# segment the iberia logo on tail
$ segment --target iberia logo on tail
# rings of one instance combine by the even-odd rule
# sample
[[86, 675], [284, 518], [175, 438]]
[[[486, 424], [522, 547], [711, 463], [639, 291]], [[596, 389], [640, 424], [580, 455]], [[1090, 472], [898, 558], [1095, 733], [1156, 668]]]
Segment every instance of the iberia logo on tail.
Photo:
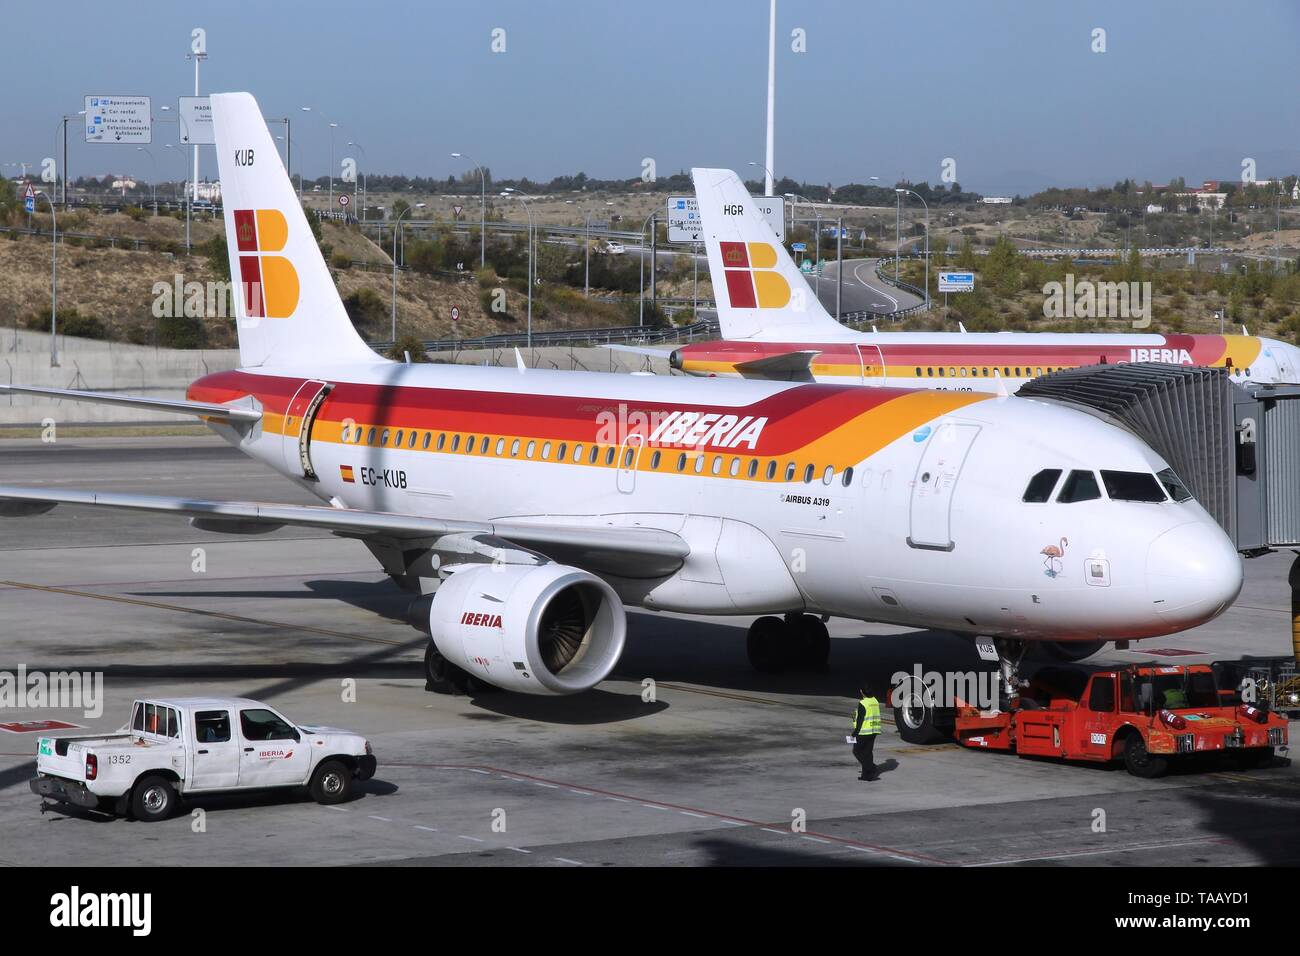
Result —
[[234, 214], [241, 284], [247, 317], [289, 318], [298, 305], [300, 291], [298, 274], [291, 262], [283, 256], [267, 254], [282, 252], [288, 240], [288, 227], [284, 215], [277, 209], [236, 210]]
[[791, 299], [791, 289], [786, 280], [776, 271], [777, 254], [772, 245], [764, 242], [724, 242], [720, 244], [728, 295], [732, 308], [755, 308], [772, 309], [785, 307]]

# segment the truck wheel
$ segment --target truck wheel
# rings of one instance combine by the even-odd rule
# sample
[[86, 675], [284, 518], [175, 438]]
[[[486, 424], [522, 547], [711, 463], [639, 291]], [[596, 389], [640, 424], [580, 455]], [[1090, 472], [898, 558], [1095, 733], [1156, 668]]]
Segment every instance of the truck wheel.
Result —
[[169, 817], [175, 809], [178, 801], [174, 785], [167, 778], [157, 775], [147, 775], [136, 783], [131, 796], [131, 809], [134, 817], [143, 822], [153, 822], [163, 820]]
[[751, 624], [747, 634], [747, 652], [752, 668], [761, 673], [778, 673], [784, 670], [788, 664], [790, 634], [783, 620], [773, 616], [765, 616], [757, 619]]
[[1256, 747], [1239, 750], [1233, 756], [1238, 767], [1245, 769], [1252, 769], [1271, 762], [1275, 750], [1271, 747]]
[[1129, 773], [1138, 777], [1150, 779], [1163, 775], [1168, 770], [1168, 758], [1151, 754], [1146, 747], [1145, 740], [1138, 733], [1128, 737], [1123, 754], [1124, 764]]
[[340, 760], [327, 760], [318, 767], [312, 777], [309, 786], [309, 793], [315, 801], [324, 805], [341, 803], [349, 798], [352, 790], [353, 776], [352, 771]]
[[916, 687], [916, 682], [909, 678], [909, 683], [899, 688], [898, 693], [903, 705], [892, 708], [897, 731], [905, 743], [925, 745], [944, 742], [951, 737], [951, 709], [937, 707], [926, 702], [923, 688]]

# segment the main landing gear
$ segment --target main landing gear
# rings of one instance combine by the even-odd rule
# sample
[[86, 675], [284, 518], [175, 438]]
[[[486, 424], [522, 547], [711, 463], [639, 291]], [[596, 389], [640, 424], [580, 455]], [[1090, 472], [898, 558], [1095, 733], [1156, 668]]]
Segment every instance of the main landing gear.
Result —
[[829, 633], [823, 620], [813, 615], [792, 613], [782, 618], [771, 616], [760, 617], [751, 624], [747, 637], [747, 653], [752, 666], [761, 673], [778, 673], [791, 669], [820, 670], [826, 668], [830, 648]]

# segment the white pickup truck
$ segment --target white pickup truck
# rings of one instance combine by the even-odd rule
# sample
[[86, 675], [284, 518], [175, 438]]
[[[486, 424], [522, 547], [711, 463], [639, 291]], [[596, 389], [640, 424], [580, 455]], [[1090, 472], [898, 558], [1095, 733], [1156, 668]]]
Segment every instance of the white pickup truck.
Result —
[[307, 787], [312, 797], [324, 805], [348, 799], [355, 779], [366, 780], [375, 774], [376, 760], [369, 742], [360, 735], [333, 728], [295, 725], [266, 704], [244, 698], [172, 698], [136, 700], [130, 722], [116, 734], [39, 738], [36, 777], [30, 783], [31, 790], [42, 798], [43, 813], [49, 800], [126, 815], [128, 811], [141, 821], [163, 820], [175, 810], [182, 796], [283, 787]]

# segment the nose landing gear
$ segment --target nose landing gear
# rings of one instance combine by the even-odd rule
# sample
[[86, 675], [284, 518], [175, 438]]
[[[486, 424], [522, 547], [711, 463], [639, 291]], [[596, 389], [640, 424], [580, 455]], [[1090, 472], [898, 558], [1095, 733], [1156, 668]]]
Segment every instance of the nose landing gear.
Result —
[[747, 653], [752, 666], [761, 673], [779, 673], [794, 668], [820, 671], [826, 667], [830, 648], [829, 636], [825, 623], [815, 615], [791, 613], [782, 618], [772, 616], [760, 617], [751, 624], [747, 637]]

